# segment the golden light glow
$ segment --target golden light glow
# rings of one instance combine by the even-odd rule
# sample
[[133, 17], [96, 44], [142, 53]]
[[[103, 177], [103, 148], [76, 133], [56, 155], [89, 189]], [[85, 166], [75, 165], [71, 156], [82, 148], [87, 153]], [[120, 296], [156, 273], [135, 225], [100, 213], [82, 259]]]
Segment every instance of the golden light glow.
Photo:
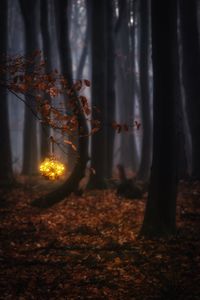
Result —
[[39, 168], [41, 175], [45, 177], [45, 178], [53, 181], [59, 179], [65, 172], [65, 168], [64, 164], [59, 161], [53, 156], [47, 158], [40, 164]]

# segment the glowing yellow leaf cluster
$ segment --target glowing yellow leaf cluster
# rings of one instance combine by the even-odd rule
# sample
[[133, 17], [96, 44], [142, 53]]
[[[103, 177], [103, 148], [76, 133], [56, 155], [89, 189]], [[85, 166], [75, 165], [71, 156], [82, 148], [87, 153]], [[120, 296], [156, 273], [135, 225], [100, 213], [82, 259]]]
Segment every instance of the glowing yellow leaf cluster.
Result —
[[54, 157], [53, 156], [49, 158], [45, 158], [45, 160], [40, 164], [39, 168], [41, 175], [45, 177], [45, 178], [53, 181], [57, 179], [64, 174], [65, 170], [65, 168], [64, 164], [63, 164]]

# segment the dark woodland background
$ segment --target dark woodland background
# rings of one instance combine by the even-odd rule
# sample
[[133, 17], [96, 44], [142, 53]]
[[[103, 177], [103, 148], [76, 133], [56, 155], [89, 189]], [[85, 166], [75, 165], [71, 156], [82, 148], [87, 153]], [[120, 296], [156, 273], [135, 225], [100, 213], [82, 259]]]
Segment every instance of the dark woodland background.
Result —
[[[130, 206], [130, 211], [136, 204], [136, 215], [142, 214], [134, 234], [144, 239], [166, 239], [163, 245], [163, 261], [168, 249], [168, 239], [178, 242], [175, 254], [182, 260], [182, 254], [177, 250], [181, 244], [183, 251], [195, 251], [189, 254], [193, 265], [189, 264], [185, 273], [196, 272], [199, 265], [199, 255], [196, 259], [199, 237], [200, 152], [200, 1], [194, 0], [71, 0], [0, 0], [0, 68], [4, 67], [4, 55], [11, 57], [18, 55], [28, 57], [38, 50], [45, 61], [45, 71], [48, 75], [54, 68], [72, 84], [77, 80], [88, 80], [92, 85], [82, 90], [92, 110], [91, 118], [100, 120], [100, 130], [90, 136], [91, 124], [83, 113], [78, 118], [79, 122], [88, 134], [84, 138], [79, 135], [71, 138], [71, 142], [77, 147], [77, 151], [62, 141], [62, 133], [38, 121], [36, 107], [33, 100], [25, 93], [19, 97], [4, 85], [9, 75], [0, 74], [0, 178], [2, 209], [7, 213], [5, 220], [11, 221], [9, 213], [15, 205], [8, 209], [10, 203], [25, 203], [29, 213], [46, 208], [52, 214], [69, 213], [69, 208], [61, 206], [72, 201], [84, 201], [83, 209], [90, 206], [89, 198], [98, 196], [115, 207], [113, 214], [123, 205]], [[130, 288], [122, 284], [122, 290], [119, 298], [110, 291], [101, 298], [98, 293], [100, 289], [97, 284], [97, 297], [92, 290], [90, 298], [74, 294], [67, 298], [56, 295], [52, 299], [174, 299], [199, 299], [198, 290], [192, 295], [193, 285], [189, 286], [187, 295], [176, 286], [183, 286], [187, 276], [179, 280], [172, 275], [166, 290], [153, 298], [143, 295], [134, 297], [127, 294]], [[49, 155], [50, 147], [49, 136], [54, 136], [56, 155], [67, 165], [67, 175], [58, 182], [48, 183], [40, 176], [38, 168], [40, 162]], [[40, 293], [32, 298], [20, 298], [22, 291], [13, 296], [12, 292], [0, 299], [51, 299]], [[67, 110], [62, 95], [54, 99], [48, 96], [48, 101], [54, 104], [63, 102], [62, 110]], [[25, 191], [25, 196], [13, 197], [12, 190], [17, 196], [19, 191]], [[189, 236], [196, 240], [190, 240], [190, 246], [184, 244]], [[184, 219], [189, 220], [188, 227], [182, 223]], [[151, 277], [151, 269], [147, 269], [147, 278]], [[141, 212], [137, 206], [140, 201], [143, 208]], [[74, 211], [74, 218], [78, 218], [79, 211]], [[121, 262], [115, 259], [115, 266]], [[190, 230], [180, 230], [181, 226]], [[49, 242], [47, 250], [53, 245]], [[130, 213], [130, 219], [135, 218]]]

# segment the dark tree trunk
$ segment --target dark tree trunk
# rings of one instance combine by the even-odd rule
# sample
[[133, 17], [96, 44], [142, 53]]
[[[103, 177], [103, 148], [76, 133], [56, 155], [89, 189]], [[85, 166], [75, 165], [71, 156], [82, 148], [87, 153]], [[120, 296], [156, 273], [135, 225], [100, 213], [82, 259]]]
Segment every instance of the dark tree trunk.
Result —
[[178, 44], [179, 46], [176, 52], [175, 65], [177, 69], [177, 73], [179, 72], [180, 76], [178, 77], [177, 78], [177, 86], [180, 88], [177, 88], [177, 93], [176, 97], [179, 104], [178, 103], [179, 108], [178, 117], [178, 127], [179, 139], [178, 152], [179, 156], [178, 163], [178, 178], [181, 179], [188, 179], [189, 177], [189, 163], [187, 155], [187, 134], [189, 134], [189, 132], [187, 132], [186, 122], [187, 116], [185, 119], [184, 104], [183, 98], [184, 100], [183, 88], [181, 78], [182, 80], [181, 57], [181, 46], [180, 25], [180, 14], [178, 14], [178, 28], [177, 32], [178, 38]]
[[93, 119], [100, 119], [101, 123], [101, 130], [96, 134], [92, 136], [92, 157], [91, 162], [92, 166], [96, 171], [96, 175], [91, 178], [91, 187], [96, 188], [100, 188], [105, 187], [105, 179], [112, 177], [113, 157], [113, 153], [114, 137], [115, 133], [111, 126], [111, 124], [115, 117], [115, 70], [114, 47], [114, 25], [113, 6], [113, 2], [104, 0], [100, 2], [95, 0], [91, 4], [92, 52], [92, 105], [97, 107], [100, 111], [100, 115], [93, 109]]
[[[136, 15], [136, 4], [133, 8], [133, 14], [134, 24], [129, 28], [128, 24], [130, 21], [130, 11], [128, 5], [128, 1], [122, 1], [120, 8], [121, 9], [118, 22], [118, 38], [119, 50], [117, 66], [118, 66], [118, 76], [122, 90], [120, 100], [120, 122], [128, 124], [134, 119], [134, 111], [136, 95], [138, 95], [138, 89], [136, 77], [135, 64], [135, 58], [136, 60], [135, 51], [136, 47], [135, 43], [136, 25], [135, 19]], [[138, 155], [136, 147], [136, 143], [134, 134], [130, 133], [121, 133], [121, 142], [120, 147], [121, 153], [120, 162], [125, 165], [125, 167], [131, 166], [131, 167], [136, 173], [138, 166]]]
[[153, 98], [154, 102], [153, 106], [154, 110], [153, 133], [153, 159], [151, 172], [149, 192], [143, 225], [141, 230], [141, 234], [147, 236], [168, 236], [175, 233], [176, 229], [176, 203], [177, 181], [177, 144], [178, 136], [176, 131], [177, 109], [176, 97], [177, 81], [177, 71], [174, 66], [175, 58], [174, 52], [177, 48], [177, 1], [171, 0], [164, 2], [157, 0], [152, 0], [152, 50], [153, 68], [154, 82], [153, 86], [154, 90]]
[[[66, 78], [70, 87], [73, 83], [72, 66], [72, 61], [70, 45], [69, 36], [69, 24], [68, 17], [69, 13], [70, 3], [68, 0], [62, 0], [58, 1], [54, 0], [54, 4], [56, 23], [56, 32], [58, 44], [58, 49], [61, 65], [61, 71], [62, 73]], [[68, 160], [68, 167], [70, 171], [73, 171], [76, 161], [76, 154], [75, 156], [71, 149], [69, 149], [69, 153], [70, 157]], [[77, 145], [78, 143], [76, 137], [69, 137], [68, 138], [73, 144]], [[66, 97], [66, 106], [68, 101]]]
[[200, 56], [199, 37], [198, 33], [197, 10], [197, 4], [196, 0], [186, 1], [188, 0], [179, 0], [180, 13], [181, 33], [182, 48], [183, 58], [183, 82], [185, 91], [186, 99], [186, 106], [191, 137], [192, 139], [192, 178], [200, 180], [200, 160], [199, 156], [200, 150], [200, 138], [199, 134], [200, 130], [200, 89], [199, 85], [200, 71]]
[[[12, 159], [10, 141], [9, 121], [8, 116], [8, 106], [7, 91], [2, 87], [0, 87], [0, 129], [1, 142], [0, 143], [0, 183], [5, 183], [13, 181], [12, 164]], [[7, 52], [7, 36], [8, 32], [7, 19], [8, 13], [7, 0], [2, 0], [0, 3], [0, 35], [1, 39], [0, 48], [0, 64], [1, 64]], [[6, 80], [6, 74], [0, 76], [3, 76], [2, 81]]]
[[[140, 97], [140, 93], [136, 64], [138, 57], [137, 59], [138, 37], [138, 20], [137, 22], [138, 16], [138, 2], [136, 1], [132, 1], [132, 10], [133, 22], [133, 26], [130, 27], [130, 35], [131, 45], [130, 50], [128, 55], [130, 63], [130, 66], [129, 64], [127, 65], [128, 75], [127, 87], [128, 89], [128, 104], [127, 111], [126, 115], [130, 114], [130, 110], [132, 113], [131, 121], [134, 122], [135, 114], [136, 99]], [[136, 142], [135, 133], [133, 132], [134, 133], [130, 134], [129, 133], [128, 144], [130, 148], [130, 163], [135, 173], [137, 172], [139, 165], [139, 160], [137, 147]]]
[[[52, 62], [51, 64], [52, 54], [51, 48], [52, 42], [50, 37], [50, 33], [48, 23], [49, 10], [48, 7], [48, 2], [47, 0], [44, 0], [40, 1], [40, 23], [42, 38], [43, 50], [44, 58], [46, 63], [45, 66], [45, 70], [46, 74], [50, 73], [52, 70]], [[40, 131], [40, 138], [41, 158], [44, 159], [49, 153], [49, 141], [48, 137], [50, 137], [50, 127], [45, 125], [41, 124]], [[50, 96], [48, 100], [50, 101]]]
[[[23, 159], [22, 174], [27, 175], [34, 174], [38, 172], [38, 163], [37, 138], [36, 131], [37, 123], [35, 118], [29, 108], [25, 105], [24, 129], [23, 152]], [[37, 5], [38, 1], [33, 1], [19, 0], [23, 19], [24, 23], [25, 35], [25, 55], [28, 57], [33, 54], [34, 50], [38, 50], [37, 21]], [[33, 105], [31, 97], [26, 96], [26, 102], [31, 106]], [[26, 72], [27, 74], [34, 71], [29, 66]]]
[[149, 0], [140, 0], [140, 9], [139, 7], [140, 15], [140, 24], [141, 28], [140, 33], [140, 75], [141, 97], [141, 110], [143, 134], [142, 139], [142, 149], [141, 160], [139, 169], [137, 177], [142, 180], [147, 180], [149, 176], [151, 160], [151, 149], [152, 145], [151, 144], [152, 140], [151, 135], [152, 135], [151, 124], [150, 100], [149, 81], [149, 58], [148, 60], [149, 54]]
[[59, 56], [60, 54], [61, 70], [62, 74], [65, 75], [70, 85], [71, 83], [72, 85], [72, 64], [70, 47], [69, 38], [69, 28], [68, 15], [69, 1], [67, 0], [62, 0], [58, 1], [54, 0], [54, 7], [56, 22], [56, 31], [58, 46]]
[[106, 62], [107, 54], [107, 42], [105, 38], [106, 27], [107, 23], [106, 0], [99, 1], [97, 0], [92, 0], [91, 3], [91, 26], [92, 30], [91, 35], [92, 59], [92, 105], [97, 107], [101, 111], [98, 114], [96, 110], [93, 110], [92, 117], [94, 119], [99, 119], [101, 123], [101, 130], [92, 136], [91, 149], [91, 166], [95, 169], [96, 173], [91, 179], [90, 186], [94, 188], [105, 188], [105, 180], [107, 168], [106, 142], [107, 136], [107, 131], [105, 126], [103, 125], [107, 119], [106, 104], [107, 106], [107, 66]]
[[113, 159], [113, 150], [115, 133], [111, 126], [111, 124], [115, 117], [115, 70], [114, 47], [114, 27], [113, 4], [112, 0], [106, 1], [98, 1], [96, 0], [91, 2], [91, 31], [92, 40], [91, 44], [92, 50], [92, 106], [96, 107], [100, 110], [100, 114], [95, 110], [93, 110], [93, 119], [99, 119], [101, 123], [101, 128], [99, 132], [92, 136], [91, 159], [91, 164], [97, 173], [91, 178], [91, 182], [90, 186], [94, 188], [102, 188], [106, 187], [105, 180], [112, 177]]
[[109, 1], [106, 2], [107, 20], [106, 29], [107, 37], [106, 35], [107, 45], [107, 61], [106, 59], [107, 65], [107, 91], [106, 100], [107, 120], [108, 124], [107, 131], [107, 163], [106, 178], [112, 178], [113, 158], [114, 142], [115, 132], [111, 126], [112, 121], [115, 119], [115, 67], [114, 34], [114, 29], [113, 2], [109, 0]]

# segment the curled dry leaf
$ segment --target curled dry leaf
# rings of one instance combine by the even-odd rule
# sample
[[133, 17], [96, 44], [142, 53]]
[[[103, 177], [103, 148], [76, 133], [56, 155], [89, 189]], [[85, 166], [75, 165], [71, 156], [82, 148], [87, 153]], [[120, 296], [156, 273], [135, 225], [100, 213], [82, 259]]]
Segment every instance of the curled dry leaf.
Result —
[[77, 148], [71, 141], [64, 139], [64, 143], [70, 145], [74, 151], [77, 151]]

